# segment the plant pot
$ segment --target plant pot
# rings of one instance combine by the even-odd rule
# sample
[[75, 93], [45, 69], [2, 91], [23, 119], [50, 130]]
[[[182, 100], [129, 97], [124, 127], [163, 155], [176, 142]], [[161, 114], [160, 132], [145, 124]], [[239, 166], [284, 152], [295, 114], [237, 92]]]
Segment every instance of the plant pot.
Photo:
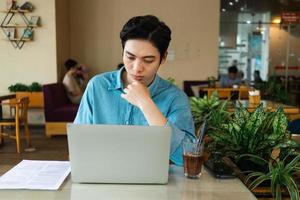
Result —
[[29, 97], [30, 102], [29, 105], [30, 108], [42, 108], [44, 107], [44, 103], [43, 92], [16, 92], [16, 98]]
[[[251, 190], [250, 191], [258, 198], [273, 198], [271, 191], [270, 185], [270, 181], [265, 181], [257, 187]], [[234, 163], [230, 158], [226, 157], [223, 158], [223, 159], [225, 163], [233, 169], [235, 173], [248, 189], [250, 184], [251, 184], [251, 180], [250, 179], [247, 183], [246, 180], [246, 176], [237, 164], [238, 163]], [[282, 192], [282, 196], [285, 197], [289, 197], [289, 194], [287, 190], [283, 188]], [[283, 199], [285, 199], [284, 197]]]

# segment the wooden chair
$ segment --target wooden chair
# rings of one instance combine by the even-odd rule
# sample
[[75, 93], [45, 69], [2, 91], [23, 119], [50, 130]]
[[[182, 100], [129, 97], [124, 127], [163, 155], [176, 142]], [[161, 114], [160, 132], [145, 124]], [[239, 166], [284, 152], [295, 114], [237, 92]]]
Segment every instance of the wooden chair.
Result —
[[239, 91], [238, 99], [241, 100], [249, 99], [249, 88], [246, 86], [240, 86]]
[[[30, 140], [30, 135], [28, 125], [28, 117], [27, 119], [28, 112], [29, 98], [27, 97], [22, 97], [24, 98], [16, 99], [12, 99], [8, 102], [6, 103], [1, 103], [1, 105], [7, 105], [11, 107], [14, 107], [15, 109], [14, 117], [12, 118], [6, 118], [0, 119], [0, 135], [1, 143], [5, 142], [4, 141], [4, 137], [7, 137], [12, 138], [16, 140], [16, 144], [17, 152], [20, 153], [20, 146], [21, 148], [20, 139], [20, 125], [24, 125], [24, 131], [28, 147], [31, 147]], [[14, 126], [15, 128], [15, 134], [10, 134], [2, 132], [4, 131], [3, 127], [5, 126]]]

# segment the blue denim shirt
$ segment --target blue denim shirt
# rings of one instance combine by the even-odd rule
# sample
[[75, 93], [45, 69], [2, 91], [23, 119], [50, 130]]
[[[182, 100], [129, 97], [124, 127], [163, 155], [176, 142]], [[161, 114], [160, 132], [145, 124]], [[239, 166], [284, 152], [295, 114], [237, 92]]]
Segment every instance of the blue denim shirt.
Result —
[[[77, 115], [74, 122], [78, 124], [109, 124], [132, 125], [149, 125], [143, 114], [139, 108], [131, 104], [120, 96], [123, 91], [123, 84], [121, 79], [121, 75], [124, 68], [123, 68], [118, 71], [109, 72], [98, 75], [92, 78], [88, 84], [81, 101]], [[182, 151], [182, 142], [185, 137], [194, 138], [194, 125], [187, 96], [182, 91], [172, 84], [156, 75], [155, 79], [148, 88], [151, 96], [154, 102], [162, 113], [168, 120], [167, 125], [172, 127], [170, 160], [176, 164], [181, 165], [183, 164]]]

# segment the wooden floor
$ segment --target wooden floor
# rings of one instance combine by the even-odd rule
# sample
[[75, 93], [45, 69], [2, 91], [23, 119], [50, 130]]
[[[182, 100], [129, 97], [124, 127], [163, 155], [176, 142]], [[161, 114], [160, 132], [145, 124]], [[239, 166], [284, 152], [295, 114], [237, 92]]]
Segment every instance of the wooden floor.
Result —
[[26, 147], [26, 143], [23, 138], [21, 150], [22, 148], [22, 151], [19, 155], [16, 151], [16, 145], [15, 140], [7, 138], [6, 137], [3, 145], [0, 145], [0, 175], [4, 173], [12, 167], [24, 159], [37, 160], [68, 160], [68, 155], [67, 136], [54, 136], [48, 139], [45, 135], [44, 127], [40, 126], [38, 127], [30, 127], [31, 140], [32, 145], [36, 150], [32, 152], [25, 152], [24, 149]]

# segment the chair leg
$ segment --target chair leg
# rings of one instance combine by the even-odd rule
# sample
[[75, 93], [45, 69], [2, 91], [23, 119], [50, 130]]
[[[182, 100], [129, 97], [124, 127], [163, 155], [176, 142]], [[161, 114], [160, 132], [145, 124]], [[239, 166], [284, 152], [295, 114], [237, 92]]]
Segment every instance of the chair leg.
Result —
[[27, 121], [26, 123], [24, 123], [25, 134], [27, 145], [27, 147], [31, 147], [31, 141], [30, 134], [28, 126], [28, 125]]
[[20, 142], [20, 133], [19, 124], [17, 124], [15, 128], [16, 134], [16, 141], [17, 153], [20, 153], [20, 145], [21, 147]]
[[3, 133], [3, 126], [0, 125], [0, 141], [1, 141], [0, 145], [3, 145], [4, 143], [4, 137], [2, 133]]

